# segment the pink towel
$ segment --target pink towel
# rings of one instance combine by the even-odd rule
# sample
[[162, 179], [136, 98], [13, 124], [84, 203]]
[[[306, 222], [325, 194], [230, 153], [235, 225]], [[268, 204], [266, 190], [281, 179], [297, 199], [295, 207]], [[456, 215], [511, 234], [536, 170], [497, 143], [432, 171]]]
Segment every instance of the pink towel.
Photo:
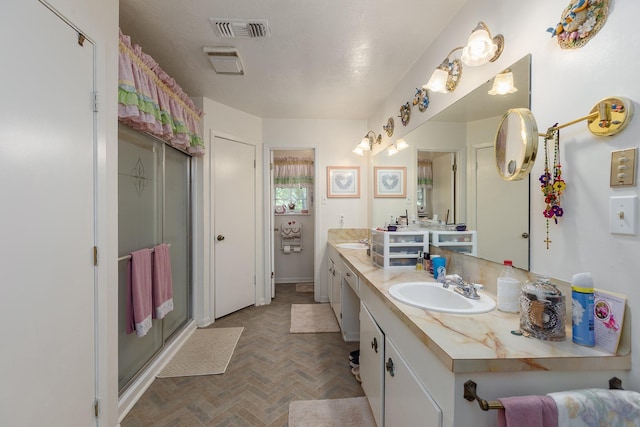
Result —
[[558, 427], [558, 413], [556, 405], [553, 399], [548, 396], [517, 396], [499, 399], [505, 409], [498, 411], [497, 427]]
[[167, 313], [173, 310], [172, 287], [172, 277], [169, 247], [166, 243], [162, 243], [154, 248], [153, 265], [153, 317], [157, 319], [161, 319], [165, 317]]
[[128, 264], [127, 281], [127, 317], [126, 332], [129, 334], [135, 331], [138, 337], [144, 337], [152, 325], [152, 290], [151, 255], [150, 249], [142, 249], [131, 253], [131, 259]]

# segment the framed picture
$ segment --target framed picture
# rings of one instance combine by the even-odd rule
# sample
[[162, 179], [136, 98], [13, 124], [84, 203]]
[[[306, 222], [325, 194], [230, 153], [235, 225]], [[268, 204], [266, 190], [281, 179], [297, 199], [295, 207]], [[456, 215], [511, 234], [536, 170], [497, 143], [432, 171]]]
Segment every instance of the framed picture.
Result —
[[395, 197], [402, 198], [406, 197], [406, 167], [374, 167], [374, 197], [379, 198], [390, 198]]
[[356, 166], [327, 166], [327, 197], [332, 198], [360, 198], [360, 167]]

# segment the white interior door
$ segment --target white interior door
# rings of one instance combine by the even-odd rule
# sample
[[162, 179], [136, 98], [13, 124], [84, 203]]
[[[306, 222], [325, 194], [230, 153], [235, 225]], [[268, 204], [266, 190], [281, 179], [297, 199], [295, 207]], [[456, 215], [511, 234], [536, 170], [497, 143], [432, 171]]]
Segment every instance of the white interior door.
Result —
[[247, 144], [215, 136], [213, 142], [214, 178], [214, 221], [213, 231], [214, 253], [215, 319], [256, 303], [255, 289], [256, 261], [255, 257], [256, 239], [255, 166], [255, 147]]
[[[504, 254], [510, 254], [514, 266], [520, 268], [528, 270], [528, 237], [523, 237], [523, 233], [529, 233], [528, 215], [515, 214], [517, 206], [517, 212], [528, 212], [529, 200], [529, 180], [525, 179], [518, 181], [504, 181], [496, 171], [493, 145], [482, 148], [478, 148], [476, 152], [477, 165], [476, 174], [476, 190], [478, 257], [502, 263]], [[504, 213], [499, 215], [494, 214], [497, 212]]]
[[94, 234], [94, 157], [95, 153], [93, 100], [94, 46], [89, 40], [79, 43], [78, 32], [38, 1], [12, 1], [3, 4], [0, 16], [0, 45], [4, 58], [12, 58], [0, 70], [0, 77], [4, 84], [0, 109], [0, 183], [0, 201], [0, 270], [2, 274], [2, 301], [0, 305], [0, 334], [3, 342], [0, 354], [0, 426], [95, 426], [94, 403], [96, 394], [94, 292], [95, 284], [93, 258]]

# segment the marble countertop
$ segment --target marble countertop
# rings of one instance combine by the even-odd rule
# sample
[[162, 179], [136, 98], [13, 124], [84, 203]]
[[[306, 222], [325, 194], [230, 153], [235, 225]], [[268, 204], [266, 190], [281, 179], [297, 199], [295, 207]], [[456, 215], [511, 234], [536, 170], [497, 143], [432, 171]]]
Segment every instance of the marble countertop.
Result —
[[[343, 249], [334, 246], [338, 241], [330, 241], [350, 268], [358, 272], [361, 278], [361, 286], [368, 286], [401, 320], [444, 364], [449, 370], [456, 373], [475, 372], [506, 372], [548, 370], [574, 371], [579, 370], [631, 370], [629, 335], [621, 340], [619, 354], [615, 355], [597, 349], [574, 344], [571, 339], [571, 321], [568, 322], [565, 341], [555, 342], [515, 335], [510, 332], [519, 330], [519, 314], [506, 313], [496, 310], [488, 313], [468, 315], [458, 315], [427, 311], [404, 304], [390, 297], [388, 290], [394, 284], [407, 281], [433, 281], [432, 276], [427, 272], [410, 269], [382, 269], [372, 264], [365, 250]], [[495, 295], [487, 294], [495, 299]]]

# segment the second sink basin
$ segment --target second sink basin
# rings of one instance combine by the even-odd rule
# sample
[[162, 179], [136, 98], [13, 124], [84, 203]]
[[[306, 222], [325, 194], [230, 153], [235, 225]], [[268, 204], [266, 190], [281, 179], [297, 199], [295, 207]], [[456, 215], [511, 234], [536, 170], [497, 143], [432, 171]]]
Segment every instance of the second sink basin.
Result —
[[474, 314], [483, 313], [491, 311], [495, 308], [496, 304], [494, 300], [486, 295], [480, 294], [480, 299], [476, 300], [467, 298], [455, 292], [452, 286], [445, 288], [440, 283], [432, 282], [405, 282], [391, 286], [388, 293], [395, 299], [403, 303], [428, 310], [433, 311], [456, 314]]

